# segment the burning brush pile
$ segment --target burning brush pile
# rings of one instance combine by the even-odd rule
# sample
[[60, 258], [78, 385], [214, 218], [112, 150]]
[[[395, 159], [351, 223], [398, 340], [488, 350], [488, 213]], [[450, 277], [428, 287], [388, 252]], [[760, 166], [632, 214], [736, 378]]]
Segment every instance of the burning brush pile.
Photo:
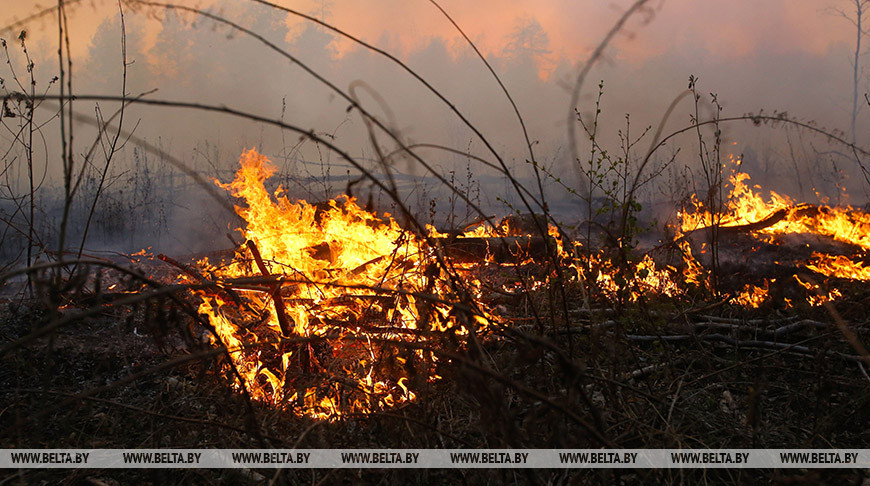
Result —
[[202, 273], [215, 283], [214, 290], [202, 291], [199, 312], [207, 316], [214, 331], [214, 342], [231, 350], [231, 375], [237, 387], [244, 387], [255, 399], [319, 419], [377, 411], [414, 399], [419, 383], [437, 379], [438, 355], [432, 352], [432, 341], [456, 340], [457, 336], [484, 331], [491, 321], [490, 312], [478, 302], [480, 284], [458, 265], [450, 265], [426, 239], [401, 228], [388, 214], [382, 218], [361, 209], [351, 197], [314, 205], [303, 202], [289, 202], [280, 189], [271, 195], [263, 184], [276, 170], [265, 157], [251, 150], [242, 156], [241, 167], [231, 184], [218, 184], [245, 203], [236, 209], [247, 225], [242, 231], [247, 242], [239, 247], [231, 261], [222, 263], [198, 262]]

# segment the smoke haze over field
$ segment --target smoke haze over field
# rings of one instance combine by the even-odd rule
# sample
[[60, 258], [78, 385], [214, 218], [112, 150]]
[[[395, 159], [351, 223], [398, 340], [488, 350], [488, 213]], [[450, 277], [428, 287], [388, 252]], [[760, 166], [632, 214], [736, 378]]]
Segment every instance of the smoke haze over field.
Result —
[[[633, 139], [648, 126], [656, 126], [670, 103], [686, 89], [689, 76], [696, 75], [700, 93], [716, 93], [726, 116], [774, 110], [849, 133], [855, 27], [829, 8], [849, 9], [846, 0], [804, 0], [732, 1], [659, 0], [650, 3], [651, 9], [632, 17], [586, 80], [578, 109], [587, 117], [593, 112], [598, 81], [605, 83], [600, 130], [604, 144], [615, 152], [629, 112]], [[358, 112], [347, 110], [349, 104], [294, 63], [255, 39], [208, 19], [174, 11], [125, 7], [128, 68], [127, 94], [158, 90], [146, 97], [229, 107], [318, 132], [370, 167], [377, 168], [377, 155]], [[442, 4], [480, 49], [512, 93], [526, 122], [537, 160], [571, 186], [579, 180], [569, 153], [566, 121], [570, 111], [570, 91], [580, 67], [631, 2], [489, 0], [473, 2], [443, 0]], [[278, 2], [316, 17], [395, 55], [443, 93], [485, 135], [513, 171], [526, 178], [530, 173], [529, 158], [519, 123], [499, 86], [470, 48], [431, 3], [422, 1], [319, 1]], [[444, 145], [493, 161], [492, 155], [446, 106], [398, 66], [314, 24], [249, 1], [212, 0], [190, 3], [252, 30], [353, 96], [398, 131], [406, 142]], [[226, 180], [243, 148], [257, 147], [298, 182], [286, 182], [292, 195], [317, 200], [344, 189], [349, 166], [336, 155], [294, 133], [221, 114], [173, 108], [133, 106], [126, 113], [125, 127], [191, 166]], [[741, 122], [723, 127], [727, 150], [746, 155], [745, 167], [756, 181], [803, 199], [814, 197], [813, 188], [840, 199], [843, 186], [862, 205], [866, 187], [856, 165], [829, 153], [841, 149], [800, 131], [758, 127]], [[119, 96], [121, 84], [120, 22], [116, 3], [101, 0], [69, 8], [75, 93]], [[479, 196], [485, 206], [495, 207], [508, 188], [503, 178], [464, 157], [429, 149], [419, 151], [441, 175], [463, 181], [468, 167], [483, 188]], [[53, 15], [25, 24], [39, 90], [59, 91], [47, 82], [57, 74], [57, 26]], [[688, 135], [660, 153], [663, 159], [682, 146], [674, 166], [697, 168], [697, 140]], [[126, 147], [114, 170], [115, 190], [125, 185], [144, 158]], [[690, 124], [691, 99], [684, 98], [665, 127], [665, 134]], [[19, 78], [25, 64], [16, 40], [20, 27], [2, 33]], [[55, 126], [46, 127], [49, 180], [58, 182]], [[676, 176], [667, 174], [645, 197], [678, 198]], [[0, 15], [4, 27], [37, 11], [18, 1]], [[432, 176], [416, 164], [399, 159], [393, 169], [406, 176]], [[424, 204], [437, 188], [406, 186], [408, 200]], [[866, 102], [858, 116], [857, 144], [865, 144], [868, 127]], [[549, 183], [551, 198], [569, 208], [573, 197]], [[93, 135], [83, 125], [77, 139], [80, 153]], [[76, 102], [76, 111], [92, 116], [95, 103]], [[702, 119], [711, 116], [710, 96], [700, 99]], [[9, 90], [16, 90], [7, 65], [0, 70]], [[396, 145], [380, 134], [380, 150], [389, 153]], [[7, 129], [0, 140], [4, 147], [12, 145], [13, 135]], [[649, 133], [636, 150], [644, 153], [652, 139]], [[588, 137], [581, 137], [580, 154], [588, 153]], [[109, 114], [118, 106], [104, 101], [102, 111]], [[202, 203], [173, 201], [170, 205], [188, 207]], [[860, 93], [867, 91], [867, 78], [862, 76]]]

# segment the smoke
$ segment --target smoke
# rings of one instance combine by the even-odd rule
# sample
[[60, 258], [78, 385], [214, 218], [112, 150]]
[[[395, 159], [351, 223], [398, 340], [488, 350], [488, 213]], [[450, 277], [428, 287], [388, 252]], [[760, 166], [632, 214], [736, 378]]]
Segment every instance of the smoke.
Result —
[[[350, 102], [308, 73], [303, 65], [358, 101], [408, 145], [423, 144], [450, 147], [458, 153], [431, 148], [416, 149], [433, 171], [400, 154], [387, 159], [406, 201], [434, 212], [457, 211], [465, 221], [474, 217], [434, 177], [440, 176], [462, 186], [471, 200], [493, 214], [511, 212], [520, 201], [504, 177], [474, 158], [499, 165], [487, 142], [515, 176], [536, 192], [530, 153], [513, 108], [488, 70], [431, 5], [415, 6], [408, 2], [310, 2], [305, 10], [397, 56], [452, 103], [486, 138], [485, 144], [447, 105], [400, 66], [319, 26], [248, 2], [212, 1], [209, 11], [251, 30], [273, 46], [203, 16], [143, 9], [126, 12], [127, 95], [155, 91], [147, 97], [226, 107], [281, 121], [335, 143], [368, 169], [382, 174], [381, 158], [398, 150], [396, 141], [366, 123]], [[760, 6], [711, 5], [672, 0], [632, 22], [589, 75], [578, 110], [585, 121], [594, 113], [598, 80], [605, 81], [598, 135], [601, 145], [618, 154], [621, 134], [633, 138], [650, 129], [629, 155], [643, 158], [667, 106], [686, 88], [690, 74], [698, 77], [700, 118], [712, 116], [711, 93], [724, 106], [721, 116], [780, 111], [833, 130], [847, 128], [851, 88], [849, 24], [819, 11], [816, 1], [772, 1]], [[531, 7], [523, 2], [467, 2], [444, 5], [476, 42], [513, 97], [529, 132], [535, 159], [542, 168], [547, 197], [563, 218], [575, 218], [582, 201], [570, 192], [584, 181], [566, 146], [570, 91], [577, 69], [621, 9], [555, 0]], [[281, 181], [292, 196], [316, 201], [345, 191], [359, 173], [348, 161], [298, 133], [224, 114], [185, 109], [131, 105], [125, 109], [125, 127], [206, 175], [227, 181], [243, 149], [255, 147], [276, 162], [286, 177]], [[722, 125], [723, 154], [743, 155], [753, 180], [800, 198], [815, 197], [815, 192], [842, 200], [844, 192], [860, 199], [866, 188], [856, 163], [822, 138], [794, 129], [755, 127], [745, 121]], [[82, 6], [71, 13], [80, 33], [88, 16], [99, 20], [86, 42], [76, 39], [75, 88], [78, 93], [120, 95], [122, 76], [120, 17], [110, 4], [92, 10]], [[189, 221], [209, 220], [175, 245], [191, 247], [224, 238], [219, 216], [204, 208], [218, 206], [187, 185], [183, 199], [167, 198], [165, 226], [191, 227]], [[677, 182], [678, 167], [698, 168], [698, 136], [691, 131], [675, 138], [656, 158], [662, 164], [675, 154], [673, 167], [641, 192], [644, 200], [677, 199], [693, 186]], [[46, 81], [56, 74], [56, 54], [51, 46], [51, 21], [45, 21], [32, 37], [40, 87], [56, 94]], [[118, 192], [136, 170], [132, 143], [113, 160], [108, 177]], [[44, 169], [50, 184], [59, 185], [55, 128], [46, 128]], [[689, 97], [680, 103], [662, 131], [666, 134], [690, 125], [695, 106]], [[383, 202], [383, 196], [366, 184], [350, 185], [357, 196]], [[93, 129], [82, 126], [77, 135], [80, 152], [97, 136]], [[103, 101], [98, 106], [106, 117], [120, 105]], [[21, 66], [21, 57], [10, 41], [11, 64]], [[92, 113], [96, 105], [78, 101], [76, 111]], [[867, 132], [866, 113], [859, 115], [859, 134]], [[580, 148], [581, 160], [588, 157], [588, 142]], [[819, 27], [808, 32], [803, 26], [809, 20]], [[1, 143], [16, 146], [8, 132]], [[158, 225], [141, 235], [155, 237]]]

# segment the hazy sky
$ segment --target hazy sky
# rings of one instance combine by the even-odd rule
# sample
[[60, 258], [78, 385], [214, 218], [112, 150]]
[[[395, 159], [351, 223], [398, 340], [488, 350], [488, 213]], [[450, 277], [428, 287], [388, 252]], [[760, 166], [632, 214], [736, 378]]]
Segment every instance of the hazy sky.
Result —
[[[855, 9], [852, 0], [651, 0], [649, 10], [634, 16], [613, 42], [584, 85], [579, 112], [591, 115], [598, 80], [606, 81], [601, 130], [607, 143], [616, 150], [618, 130], [625, 127], [625, 113], [630, 113], [633, 136], [659, 121], [670, 102], [686, 88], [689, 75], [699, 76], [701, 93], [717, 93], [726, 117], [759, 110], [780, 111], [834, 129], [848, 131], [851, 108], [851, 66], [856, 29], [832, 8]], [[251, 39], [204, 19], [125, 5], [129, 62], [128, 93], [159, 90], [150, 97], [225, 105], [335, 135], [336, 143], [352, 154], [370, 159], [376, 156], [358, 115], [346, 113], [347, 103], [285, 59]], [[559, 174], [571, 167], [566, 140], [571, 86], [582, 63], [631, 2], [587, 0], [441, 0], [442, 5], [484, 53], [516, 99], [541, 161]], [[510, 165], [522, 170], [528, 157], [516, 117], [492, 78], [457, 32], [429, 1], [420, 0], [274, 0], [317, 17], [396, 55], [443, 92], [485, 135]], [[181, 4], [197, 5], [257, 31], [346, 91], [352, 86], [364, 106], [385, 119], [407, 142], [443, 144], [492, 159], [479, 141], [440, 102], [396, 66], [309, 23], [244, 0], [180, 0]], [[257, 146], [274, 158], [296, 154], [308, 161], [335, 161], [312, 143], [296, 147], [296, 135], [218, 115], [137, 108], [129, 114], [138, 122], [137, 135], [159, 141], [179, 155], [222, 166], [231, 163], [245, 147]], [[120, 87], [118, 3], [105, 0], [89, 0], [69, 10], [77, 92], [118, 94]], [[736, 153], [751, 153], [753, 176], [778, 181], [780, 190], [795, 190], [795, 179], [813, 180], [817, 164], [831, 164], [817, 155], [829, 149], [802, 133], [751, 129], [737, 125], [725, 127], [726, 145]], [[37, 63], [37, 78], [43, 84], [56, 74], [56, 20], [49, 16], [27, 25], [30, 50]], [[28, 2], [1, 0], [0, 26], [38, 11]], [[685, 99], [669, 121], [666, 132], [687, 125], [693, 106]], [[457, 157], [434, 152], [426, 159], [444, 173], [457, 167]], [[868, 128], [866, 103], [860, 104], [858, 142]], [[677, 161], [686, 166], [698, 165], [686, 150]], [[794, 177], [795, 147], [801, 154], [800, 177]], [[710, 113], [709, 96], [700, 100], [702, 117]], [[323, 167], [295, 167], [315, 176]], [[19, 49], [10, 41], [10, 54], [20, 63]], [[0, 35], [12, 42], [18, 32], [4, 31]], [[860, 186], [852, 166], [843, 170]], [[419, 173], [419, 169], [399, 165], [401, 172]], [[867, 91], [867, 76], [861, 76], [861, 93]], [[394, 147], [382, 139], [383, 151]], [[346, 171], [336, 164], [333, 175]], [[204, 157], [206, 144], [214, 157]], [[809, 181], [802, 194], [811, 194]]]
[[[619, 49], [618, 59], [636, 62], [691, 46], [703, 49], [721, 61], [738, 60], [759, 51], [824, 55], [836, 44], [854, 42], [854, 33], [845, 20], [825, 10], [836, 8], [848, 11], [855, 4], [850, 0], [737, 0], [726, 2], [707, 0], [655, 0], [650, 2], [655, 20], [641, 29], [637, 20], [630, 25], [629, 34], [614, 42]], [[475, 1], [443, 0], [441, 4], [486, 54], [503, 53], [510, 36], [528, 18], [537, 20], [549, 38], [553, 59], [566, 57], [573, 62], [581, 61], [631, 2], [609, 1], [546, 0], [533, 2], [514, 0], [479, 0]], [[372, 42], [387, 42], [400, 53], [405, 54], [425, 46], [432, 37], [439, 37], [460, 49], [465, 48], [455, 30], [428, 1], [386, 0], [370, 1], [348, 0], [277, 0], [279, 4], [322, 18], [359, 37]], [[115, 1], [89, 0], [74, 8], [70, 20], [74, 33], [73, 49], [77, 55], [87, 55], [87, 44], [105, 18], [117, 15]], [[25, 1], [6, 0], [0, 13], [0, 25], [5, 26], [39, 11], [37, 4]], [[28, 26], [32, 36], [43, 39], [46, 34], [55, 42], [56, 32], [50, 24], [35, 23]], [[305, 22], [288, 15], [288, 38], [299, 33]], [[147, 43], [153, 43], [162, 28], [159, 22], [151, 22], [146, 30]], [[178, 4], [193, 5], [206, 9], [220, 3], [213, 0], [192, 2], [181, 0]], [[337, 40], [333, 45], [339, 55], [352, 48], [350, 41]], [[240, 11], [248, 2], [240, 0], [234, 11]]]

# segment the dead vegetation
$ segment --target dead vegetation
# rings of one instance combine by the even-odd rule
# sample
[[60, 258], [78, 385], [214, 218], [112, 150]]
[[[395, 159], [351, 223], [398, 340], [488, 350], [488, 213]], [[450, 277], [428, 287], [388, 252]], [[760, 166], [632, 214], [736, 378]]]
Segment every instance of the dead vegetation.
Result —
[[[145, 298], [130, 304], [81, 305], [85, 298], [113, 300], [86, 287], [72, 290], [64, 310], [48, 308], [36, 301], [6, 302], [3, 314], [4, 364], [2, 379], [4, 414], [11, 426], [4, 429], [3, 447], [36, 448], [535, 448], [827, 448], [859, 448], [868, 441], [870, 398], [866, 368], [837, 325], [842, 320], [862, 343], [868, 338], [868, 324], [861, 308], [866, 286], [834, 280], [848, 296], [836, 303], [843, 317], [805, 303], [786, 310], [769, 304], [753, 311], [725, 301], [650, 296], [617, 312], [606, 299], [595, 299], [590, 310], [574, 305], [568, 309], [570, 326], [551, 328], [529, 314], [530, 306], [547, 316], [548, 289], [500, 296], [498, 305], [504, 324], [481, 336], [477, 345], [458, 348], [446, 341], [428, 345], [440, 358], [436, 371], [441, 380], [416, 383], [416, 399], [385, 411], [346, 415], [335, 421], [307, 418], [245, 396], [232, 389], [224, 351], [209, 344], [200, 325], [181, 309], [194, 299]], [[805, 481], [861, 482], [861, 471], [577, 471], [471, 471], [357, 471], [31, 471], [21, 472], [21, 480], [150, 482], [280, 481], [403, 481], [423, 485], [434, 481], [560, 483], [681, 483], [707, 480], [743, 483]], [[73, 314], [95, 308], [100, 311], [57, 328], [45, 337], [20, 345], [34, 331]], [[492, 285], [510, 283], [516, 275], [503, 271], [486, 275]], [[583, 302], [577, 284], [565, 286], [571, 303]]]

